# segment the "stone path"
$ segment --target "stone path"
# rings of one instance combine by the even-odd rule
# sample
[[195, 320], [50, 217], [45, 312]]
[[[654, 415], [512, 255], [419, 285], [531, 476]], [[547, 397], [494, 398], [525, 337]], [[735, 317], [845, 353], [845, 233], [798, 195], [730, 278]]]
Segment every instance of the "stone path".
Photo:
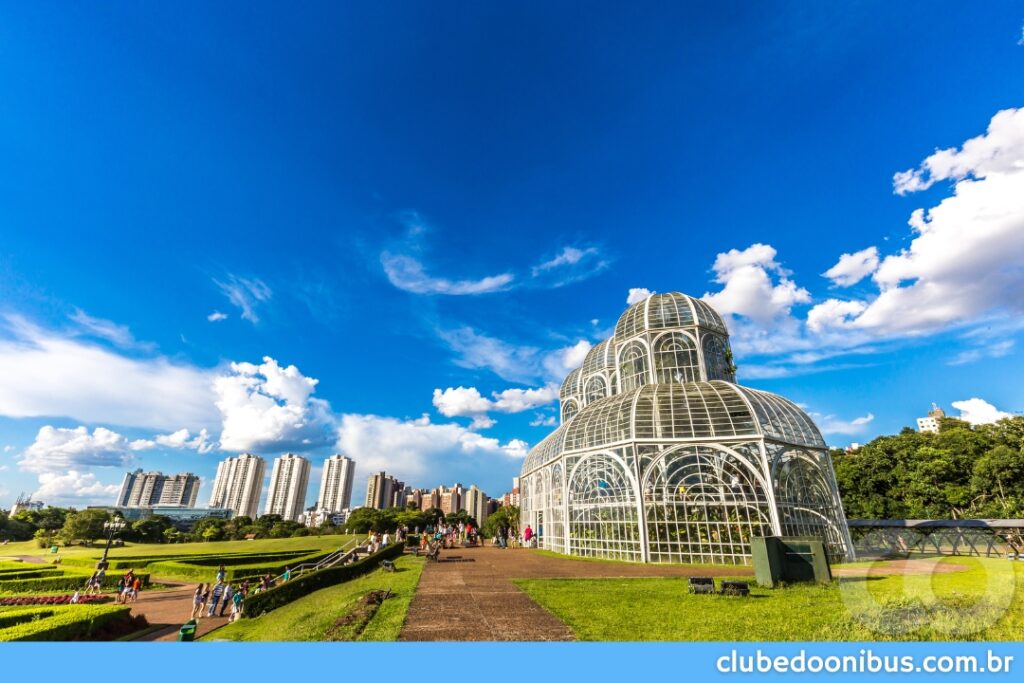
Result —
[[399, 638], [404, 641], [554, 641], [574, 639], [573, 634], [562, 622], [538, 605], [525, 593], [512, 583], [512, 579], [547, 578], [596, 578], [752, 575], [750, 567], [695, 567], [584, 561], [546, 556], [528, 549], [474, 548], [443, 550], [439, 562], [427, 562]]

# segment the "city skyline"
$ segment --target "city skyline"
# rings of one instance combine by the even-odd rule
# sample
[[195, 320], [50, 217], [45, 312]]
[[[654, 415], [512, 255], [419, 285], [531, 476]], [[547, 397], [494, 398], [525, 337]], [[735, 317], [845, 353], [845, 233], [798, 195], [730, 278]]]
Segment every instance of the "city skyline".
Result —
[[[932, 403], [976, 423], [1023, 411], [1020, 291], [1024, 282], [1024, 102], [1020, 95], [1020, 15], [1013, 3], [995, 2], [982, 15], [962, 5], [924, 14], [910, 6], [669, 8], [657, 19], [619, 7], [582, 20], [572, 7], [550, 8], [541, 27], [524, 7], [409, 8], [324, 6], [299, 14], [271, 7], [255, 13], [242, 36], [229, 9], [198, 4], [163, 8], [113, 7], [101, 16], [78, 7], [57, 14], [28, 3], [0, 8], [6, 51], [0, 74], [7, 102], [0, 140], [7, 154], [0, 180], [0, 506], [24, 493], [50, 504], [83, 507], [115, 500], [125, 471], [192, 472], [211, 496], [219, 462], [228, 456], [296, 454], [312, 462], [304, 500], [313, 502], [326, 456], [351, 456], [356, 499], [370, 475], [383, 470], [416, 488], [440, 481], [474, 482], [485, 490], [506, 491], [528, 452], [557, 425], [559, 381], [610, 334], [625, 309], [652, 293], [688, 292], [719, 310], [731, 336], [738, 383], [790, 398], [815, 421], [829, 445], [840, 447], [914, 426]], [[265, 475], [248, 499], [267, 496]], [[260, 50], [278, 39], [296, 50]]]

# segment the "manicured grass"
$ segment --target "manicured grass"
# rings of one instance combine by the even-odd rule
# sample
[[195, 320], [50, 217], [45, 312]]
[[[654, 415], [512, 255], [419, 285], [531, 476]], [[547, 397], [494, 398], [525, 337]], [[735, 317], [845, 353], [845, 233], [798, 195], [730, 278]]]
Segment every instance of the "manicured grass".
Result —
[[524, 580], [515, 582], [540, 604], [565, 622], [581, 640], [603, 641], [638, 640], [699, 641], [738, 640], [748, 641], [969, 640], [1019, 640], [1024, 632], [1024, 563], [993, 559], [950, 557], [938, 561], [967, 566], [968, 571], [926, 575], [870, 577], [845, 577], [828, 586], [800, 584], [780, 589], [752, 588], [749, 598], [689, 594], [686, 578], [584, 579]]
[[[206, 635], [205, 640], [260, 641], [298, 641], [353, 640], [390, 641], [397, 640], [423, 568], [424, 558], [404, 556], [395, 561], [397, 572], [391, 573], [380, 569], [342, 584], [318, 591], [259, 617], [240, 620]], [[334, 626], [337, 621], [358, 608], [360, 599], [371, 591], [391, 589], [393, 596], [383, 603], [361, 633], [355, 637], [353, 624]]]
[[[108, 556], [111, 559], [143, 556], [148, 557], [165, 556], [252, 553], [270, 553], [292, 550], [307, 550], [311, 552], [336, 549], [356, 537], [343, 535], [331, 535], [276, 539], [260, 539], [249, 541], [230, 541], [164, 544], [138, 544], [128, 543], [123, 547], [112, 548]], [[48, 548], [44, 549], [38, 548], [34, 540], [0, 546], [0, 558], [28, 555], [40, 557], [50, 562], [59, 557], [93, 557], [98, 560], [103, 554], [103, 542], [88, 548], [81, 546], [61, 547], [57, 554], [51, 554]]]

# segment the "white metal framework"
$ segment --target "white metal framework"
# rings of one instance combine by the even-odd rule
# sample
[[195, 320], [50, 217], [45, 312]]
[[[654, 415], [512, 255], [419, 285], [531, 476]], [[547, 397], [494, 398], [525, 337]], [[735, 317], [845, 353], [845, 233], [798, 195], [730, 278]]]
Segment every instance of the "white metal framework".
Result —
[[652, 562], [749, 563], [751, 537], [769, 535], [822, 537], [833, 560], [852, 558], [852, 546], [826, 445], [812, 420], [797, 405], [780, 396], [736, 385], [726, 326], [716, 312], [704, 302], [679, 293], [658, 294], [628, 308], [619, 319], [614, 336], [593, 347], [582, 364], [565, 378], [560, 391], [562, 424], [528, 453], [520, 478], [523, 520], [531, 524], [543, 547], [570, 554]]

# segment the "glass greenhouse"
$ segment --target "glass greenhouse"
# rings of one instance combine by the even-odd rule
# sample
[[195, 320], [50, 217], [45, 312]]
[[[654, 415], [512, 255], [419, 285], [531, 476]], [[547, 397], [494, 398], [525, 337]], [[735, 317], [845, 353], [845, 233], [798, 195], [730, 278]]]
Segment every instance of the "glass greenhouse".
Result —
[[787, 398], [737, 385], [727, 329], [721, 318], [706, 302], [678, 293], [657, 294], [628, 308], [618, 320], [613, 337], [592, 347], [581, 367], [570, 372], [560, 389], [561, 425], [528, 453], [520, 478], [522, 520], [532, 526], [542, 547], [562, 553], [649, 562], [749, 563], [752, 537], [773, 535], [822, 537], [832, 560], [852, 559], [852, 546], [825, 441], [809, 416]]

